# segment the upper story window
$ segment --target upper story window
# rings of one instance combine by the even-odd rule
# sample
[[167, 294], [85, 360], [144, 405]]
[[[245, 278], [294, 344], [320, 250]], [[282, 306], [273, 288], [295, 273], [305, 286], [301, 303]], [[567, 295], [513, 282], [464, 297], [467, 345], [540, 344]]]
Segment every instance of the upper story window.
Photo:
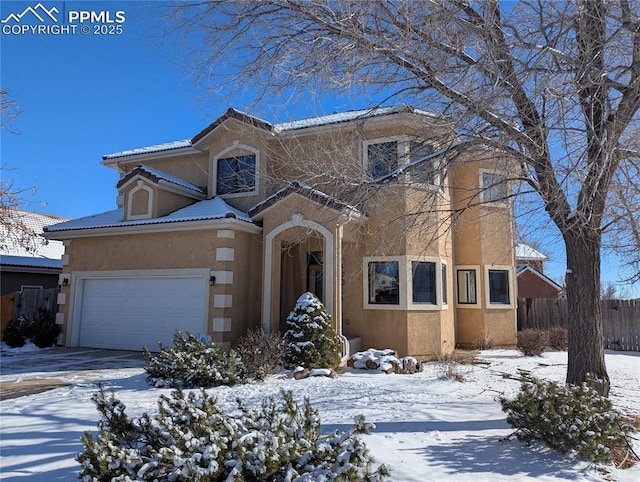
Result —
[[407, 136], [399, 136], [388, 138], [383, 138], [365, 141], [365, 164], [368, 175], [375, 179], [385, 176], [403, 166], [414, 162], [418, 164], [407, 171], [406, 181], [426, 185], [440, 185], [442, 176], [437, 161], [427, 159], [434, 151], [434, 147], [423, 141], [412, 139]]
[[423, 142], [411, 141], [409, 153], [409, 162], [414, 163], [424, 160], [409, 171], [411, 181], [417, 183], [432, 185], [440, 185], [440, 176], [438, 161], [426, 159], [434, 152], [433, 146]]
[[255, 189], [255, 179], [256, 155], [241, 156], [222, 158], [217, 160], [217, 168], [216, 191], [218, 195], [250, 192]]
[[232, 146], [216, 155], [213, 159], [213, 169], [214, 175], [213, 183], [214, 195], [219, 195], [231, 197], [241, 196], [257, 193], [258, 187], [258, 181], [257, 176], [260, 159], [258, 151], [252, 147], [240, 144], [236, 140]]
[[367, 144], [367, 166], [369, 174], [375, 179], [386, 175], [397, 169], [399, 160], [399, 142], [395, 140], [380, 142], [374, 142]]
[[500, 172], [483, 170], [480, 174], [481, 179], [482, 199], [484, 203], [504, 204], [508, 203], [510, 195], [510, 186], [506, 174]]

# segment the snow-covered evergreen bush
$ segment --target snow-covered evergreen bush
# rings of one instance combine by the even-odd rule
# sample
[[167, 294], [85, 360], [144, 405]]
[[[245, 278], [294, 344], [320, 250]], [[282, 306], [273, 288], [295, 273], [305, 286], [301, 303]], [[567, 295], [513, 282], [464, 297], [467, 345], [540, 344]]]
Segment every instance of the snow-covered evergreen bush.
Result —
[[342, 349], [343, 345], [333, 326], [332, 318], [320, 300], [310, 292], [306, 292], [299, 297], [293, 310], [286, 319], [287, 329], [284, 335], [286, 346], [285, 363], [290, 367], [301, 366], [308, 369], [317, 368], [326, 368], [337, 369], [341, 363]]
[[211, 387], [221, 385], [230, 385], [245, 381], [245, 374], [241, 360], [233, 350], [228, 351], [212, 342], [204, 342], [188, 332], [185, 338], [180, 331], [175, 331], [173, 339], [174, 347], [168, 348], [160, 344], [161, 351], [157, 354], [152, 354], [144, 347], [143, 354], [149, 363], [145, 368], [148, 375], [147, 382], [153, 386], [158, 387], [188, 388], [193, 387]]
[[613, 407], [609, 399], [601, 395], [596, 391], [597, 381], [592, 377], [580, 386], [571, 385], [564, 387], [552, 382], [539, 380], [533, 377], [522, 383], [520, 391], [514, 400], [509, 400], [503, 397], [500, 401], [503, 411], [507, 413], [507, 422], [516, 429], [515, 434], [519, 440], [527, 442], [536, 439], [541, 440], [554, 449], [563, 452], [575, 451], [582, 458], [596, 462], [607, 462], [611, 460], [613, 449], [626, 446], [627, 438], [634, 429]]
[[320, 436], [320, 418], [306, 398], [301, 408], [289, 392], [283, 392], [283, 400], [279, 403], [270, 397], [264, 400], [261, 409], [249, 410], [239, 402], [240, 416], [232, 416], [224, 412], [206, 391], [193, 391], [187, 394], [179, 390], [159, 398], [157, 415], [130, 419], [125, 412], [125, 407], [112, 393], [107, 395], [102, 389], [92, 397], [102, 417], [98, 424], [99, 431], [95, 437], [87, 431], [81, 440], [84, 448], [76, 458], [81, 465], [80, 477], [84, 481], [155, 481], [283, 481], [300, 482], [323, 481], [365, 481], [382, 480], [388, 473], [386, 466], [372, 467], [373, 460], [359, 435], [370, 432], [374, 426], [365, 423], [363, 417], [358, 417], [354, 427], [344, 432], [337, 431]]
[[244, 366], [247, 377], [259, 381], [263, 380], [276, 368], [281, 364], [285, 351], [285, 345], [284, 341], [278, 332], [265, 333], [263, 329], [257, 328], [248, 330], [246, 334], [239, 339], [235, 349], [241, 359]]

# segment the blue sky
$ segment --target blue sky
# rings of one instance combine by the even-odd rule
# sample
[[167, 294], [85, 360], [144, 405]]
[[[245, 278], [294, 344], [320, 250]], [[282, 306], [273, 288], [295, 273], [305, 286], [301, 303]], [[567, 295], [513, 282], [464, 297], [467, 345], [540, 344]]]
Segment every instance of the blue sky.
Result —
[[[11, 176], [16, 184], [26, 187], [37, 185], [37, 195], [26, 199], [25, 209], [74, 218], [115, 209], [117, 172], [100, 165], [102, 155], [132, 148], [190, 138], [231, 106], [249, 111], [275, 122], [369, 106], [368, 99], [359, 98], [341, 99], [324, 97], [274, 108], [270, 114], [251, 108], [251, 90], [244, 88], [234, 95], [226, 96], [197, 87], [181, 66], [185, 56], [160, 41], [166, 23], [163, 3], [144, 1], [41, 1], [46, 8], [56, 7], [61, 15], [70, 11], [109, 11], [112, 19], [118, 11], [124, 12], [121, 34], [111, 35], [84, 34], [79, 31], [69, 35], [0, 34], [0, 83], [20, 105], [22, 113], [13, 126], [19, 135], [1, 131], [1, 150], [2, 164], [13, 169], [2, 174]], [[564, 270], [564, 254], [561, 242], [544, 243], [551, 260], [546, 268], [553, 279], [560, 279]], [[4, 19], [11, 13], [19, 14], [27, 7], [37, 5], [37, 0], [30, 2], [1, 0], [0, 18]], [[617, 281], [618, 259], [606, 256], [603, 264], [604, 282]], [[626, 288], [628, 296], [640, 296], [640, 285]]]

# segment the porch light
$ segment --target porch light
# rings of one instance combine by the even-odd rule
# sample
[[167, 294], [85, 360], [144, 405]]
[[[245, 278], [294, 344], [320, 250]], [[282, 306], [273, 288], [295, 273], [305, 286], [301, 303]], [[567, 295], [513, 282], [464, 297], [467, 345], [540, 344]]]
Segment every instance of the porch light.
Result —
[[62, 282], [62, 286], [65, 287], [69, 286], [69, 279], [70, 278], [67, 277], [63, 278]]
[[216, 277], [214, 276], [210, 276], [209, 280], [209, 284], [210, 286], [214, 286], [216, 281]]

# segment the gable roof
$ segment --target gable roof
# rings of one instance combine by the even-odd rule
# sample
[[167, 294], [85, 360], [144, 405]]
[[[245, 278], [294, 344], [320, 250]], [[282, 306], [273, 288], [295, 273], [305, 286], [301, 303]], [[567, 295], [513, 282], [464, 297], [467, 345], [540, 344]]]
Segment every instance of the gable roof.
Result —
[[45, 233], [56, 233], [92, 230], [110, 228], [121, 228], [135, 226], [153, 225], [225, 219], [234, 219], [255, 226], [249, 215], [227, 204], [223, 199], [217, 197], [212, 199], [200, 201], [161, 217], [146, 219], [124, 221], [124, 212], [122, 208], [49, 226], [45, 229]]
[[517, 260], [530, 261], [545, 261], [549, 259], [547, 256], [541, 253], [532, 247], [528, 245], [520, 243], [515, 245], [515, 257]]
[[198, 197], [206, 196], [206, 188], [196, 186], [180, 178], [168, 174], [153, 168], [140, 164], [118, 181], [116, 186], [118, 189], [127, 183], [136, 176], [141, 176], [158, 185], [165, 184], [171, 184], [190, 192]]
[[272, 133], [278, 133], [348, 122], [393, 114], [408, 113], [437, 118], [436, 114], [404, 104], [399, 106], [377, 107], [343, 112], [274, 124], [260, 118], [235, 109], [230, 108], [222, 115], [190, 139], [177, 141], [145, 147], [137, 148], [105, 155], [103, 157], [103, 161], [144, 154], [155, 153], [187, 148], [191, 148], [211, 132], [229, 119], [234, 119], [262, 130]]
[[361, 212], [356, 208], [338, 199], [311, 187], [300, 181], [294, 180], [287, 186], [279, 190], [275, 193], [249, 209], [248, 213], [250, 217], [254, 219], [260, 216], [264, 211], [277, 203], [281, 200], [292, 194], [298, 194], [322, 205], [330, 208], [336, 211], [349, 211], [361, 215]]
[[531, 266], [526, 264], [521, 264], [516, 266], [516, 277], [519, 277], [525, 273], [530, 272], [541, 279], [543, 281], [550, 285], [555, 289], [559, 291], [564, 288], [550, 278], [542, 273], [538, 270]]
[[[20, 210], [12, 209], [8, 211], [9, 223], [17, 223], [12, 226], [0, 225], [0, 236], [2, 240], [0, 247], [1, 264], [6, 265], [50, 268], [62, 267], [61, 260], [64, 250], [64, 244], [59, 241], [49, 241], [41, 235], [45, 227], [69, 219], [62, 217]], [[27, 232], [22, 234], [21, 229], [15, 228], [16, 224], [23, 226]], [[29, 237], [25, 244], [24, 235]]]

